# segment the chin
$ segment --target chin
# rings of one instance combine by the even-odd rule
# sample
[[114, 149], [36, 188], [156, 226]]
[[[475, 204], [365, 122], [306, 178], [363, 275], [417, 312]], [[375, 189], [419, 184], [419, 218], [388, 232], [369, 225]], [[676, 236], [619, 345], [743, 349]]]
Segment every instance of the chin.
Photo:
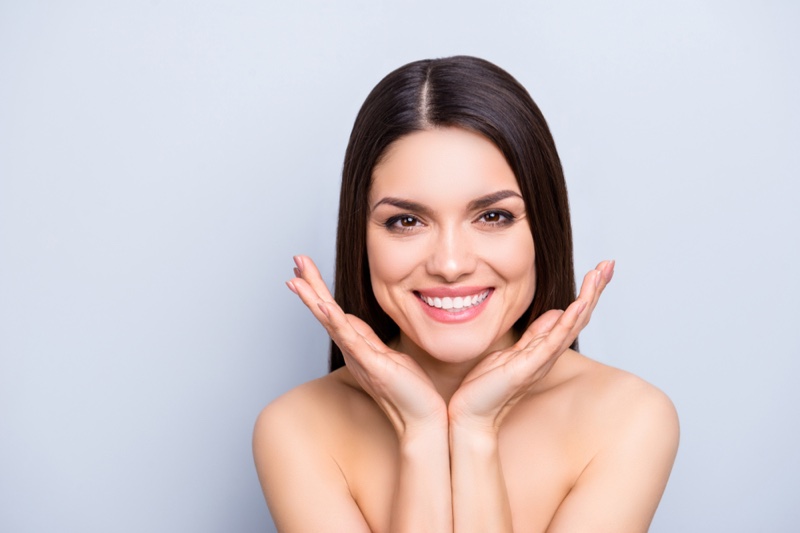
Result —
[[480, 358], [495, 349], [492, 347], [498, 344], [496, 339], [479, 339], [473, 334], [468, 334], [473, 332], [463, 334], [449, 335], [433, 339], [426, 339], [421, 342], [419, 347], [433, 358], [444, 363], [458, 364], [473, 361]]

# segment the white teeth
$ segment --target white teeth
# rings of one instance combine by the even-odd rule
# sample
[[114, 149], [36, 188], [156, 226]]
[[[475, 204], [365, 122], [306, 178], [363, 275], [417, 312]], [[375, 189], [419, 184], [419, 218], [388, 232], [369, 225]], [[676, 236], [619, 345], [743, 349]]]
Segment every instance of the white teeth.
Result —
[[448, 297], [438, 298], [440, 297], [427, 297], [420, 295], [420, 298], [430, 306], [447, 310], [457, 311], [479, 304], [488, 296], [489, 292], [488, 289], [482, 293], [470, 296], [452, 298]]

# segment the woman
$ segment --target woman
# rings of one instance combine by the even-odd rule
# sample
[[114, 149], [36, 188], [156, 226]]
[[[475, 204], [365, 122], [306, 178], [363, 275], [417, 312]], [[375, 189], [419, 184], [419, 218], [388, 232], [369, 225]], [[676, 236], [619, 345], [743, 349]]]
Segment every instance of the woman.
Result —
[[296, 256], [295, 278], [287, 283], [332, 337], [331, 374], [290, 391], [265, 408], [255, 427], [254, 452], [258, 473], [274, 520], [280, 532], [367, 532], [646, 531], [668, 478], [677, 448], [678, 426], [675, 410], [666, 395], [632, 375], [597, 363], [577, 353], [577, 338], [613, 274], [614, 263], [606, 260], [586, 275], [576, 300], [567, 194], [555, 146], [542, 115], [523, 87], [501, 68], [477, 58], [457, 57], [411, 63], [391, 73], [374, 88], [358, 114], [345, 156], [337, 238], [336, 295], [332, 298], [311, 258]]

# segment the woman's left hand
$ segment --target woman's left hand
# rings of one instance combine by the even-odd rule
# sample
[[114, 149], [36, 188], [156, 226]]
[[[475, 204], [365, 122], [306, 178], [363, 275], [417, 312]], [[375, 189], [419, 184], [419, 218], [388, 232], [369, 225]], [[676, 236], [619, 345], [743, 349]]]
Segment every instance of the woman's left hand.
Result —
[[506, 415], [550, 370], [561, 354], [565, 352], [588, 322], [602, 292], [613, 276], [614, 261], [603, 261], [585, 276], [579, 296], [565, 311], [555, 310], [547, 311], [535, 320], [522, 335], [517, 343], [507, 349], [491, 353], [468, 374], [452, 397], [448, 407], [451, 424], [472, 429], [496, 433]]

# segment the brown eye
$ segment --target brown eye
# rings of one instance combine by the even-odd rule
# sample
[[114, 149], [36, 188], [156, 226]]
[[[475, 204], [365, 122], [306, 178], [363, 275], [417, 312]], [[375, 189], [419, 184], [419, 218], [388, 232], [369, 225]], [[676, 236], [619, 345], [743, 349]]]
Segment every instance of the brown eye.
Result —
[[389, 231], [411, 231], [415, 230], [424, 224], [416, 216], [404, 214], [405, 215], [398, 215], [390, 218], [383, 224]]
[[501, 210], [497, 210], [493, 211], [488, 211], [479, 216], [480, 223], [490, 226], [499, 227], [505, 226], [513, 223], [514, 217], [511, 213]]

